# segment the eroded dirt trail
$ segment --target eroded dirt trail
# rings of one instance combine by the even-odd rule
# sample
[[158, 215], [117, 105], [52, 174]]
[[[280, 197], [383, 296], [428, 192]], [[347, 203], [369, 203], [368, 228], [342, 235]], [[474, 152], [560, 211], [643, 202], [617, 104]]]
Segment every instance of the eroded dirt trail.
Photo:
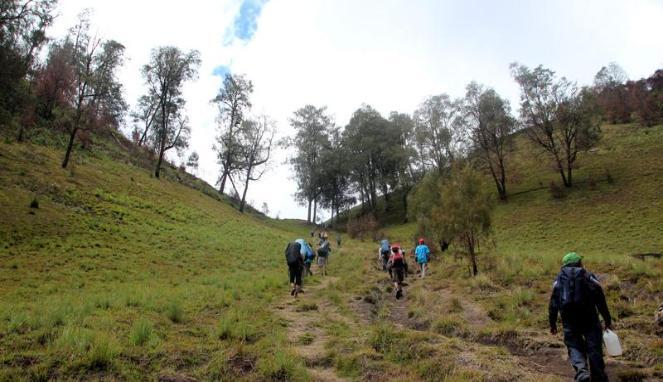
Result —
[[314, 276], [319, 278], [319, 283], [304, 282], [304, 293], [299, 294], [297, 298], [289, 298], [276, 306], [275, 311], [278, 316], [287, 321], [287, 330], [293, 349], [304, 361], [310, 376], [317, 382], [330, 382], [347, 381], [336, 374], [332, 360], [328, 357], [326, 347], [330, 338], [323, 325], [331, 320], [346, 320], [326, 298], [320, 296], [320, 291], [337, 281], [337, 277], [327, 276]]

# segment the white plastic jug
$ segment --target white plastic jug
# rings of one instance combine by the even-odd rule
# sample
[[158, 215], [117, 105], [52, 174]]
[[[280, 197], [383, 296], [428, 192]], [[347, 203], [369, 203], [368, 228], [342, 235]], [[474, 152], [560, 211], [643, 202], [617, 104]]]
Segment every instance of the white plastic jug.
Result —
[[619, 339], [616, 333], [615, 333], [609, 329], [606, 329], [603, 334], [603, 339], [608, 355], [615, 357], [615, 356], [619, 356], [622, 354], [622, 350]]

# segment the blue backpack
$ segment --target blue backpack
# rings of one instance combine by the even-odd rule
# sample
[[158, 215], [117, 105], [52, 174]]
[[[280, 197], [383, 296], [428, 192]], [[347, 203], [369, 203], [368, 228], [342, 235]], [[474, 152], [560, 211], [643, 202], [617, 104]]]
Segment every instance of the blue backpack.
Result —
[[390, 251], [390, 245], [388, 240], [387, 239], [383, 239], [382, 241], [381, 239], [381, 252], [385, 253]]

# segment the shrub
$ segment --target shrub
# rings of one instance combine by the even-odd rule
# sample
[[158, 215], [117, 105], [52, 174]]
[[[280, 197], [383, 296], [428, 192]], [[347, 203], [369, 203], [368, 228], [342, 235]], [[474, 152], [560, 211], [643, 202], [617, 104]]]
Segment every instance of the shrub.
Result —
[[615, 182], [615, 181], [610, 171], [606, 169], [605, 177], [608, 184], [614, 184]]
[[131, 333], [131, 338], [130, 336], [131, 343], [137, 346], [141, 346], [147, 343], [152, 339], [153, 335], [153, 328], [151, 324], [148, 320], [144, 319], [140, 319], [134, 323]]
[[351, 238], [358, 238], [363, 241], [365, 237], [369, 233], [374, 235], [376, 231], [378, 225], [376, 220], [374, 216], [369, 214], [353, 219], [349, 220], [347, 224], [347, 231]]
[[30, 208], [34, 209], [38, 209], [39, 207], [39, 202], [36, 196], [32, 199], [32, 200], [30, 204]]

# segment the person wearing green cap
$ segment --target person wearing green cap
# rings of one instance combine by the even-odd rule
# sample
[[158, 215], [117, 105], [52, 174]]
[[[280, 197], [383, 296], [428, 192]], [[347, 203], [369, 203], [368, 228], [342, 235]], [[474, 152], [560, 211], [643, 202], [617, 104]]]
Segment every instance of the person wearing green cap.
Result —
[[576, 372], [575, 381], [607, 381], [602, 348], [602, 330], [598, 315], [603, 317], [606, 329], [611, 329], [612, 323], [604, 293], [597, 277], [589, 271], [585, 270], [582, 263], [583, 257], [574, 252], [570, 252], [565, 255], [562, 260], [563, 265], [555, 280], [549, 306], [549, 321], [551, 334], [555, 335], [557, 331], [557, 316], [561, 313], [564, 336], [564, 342], [567, 347], [569, 359]]

